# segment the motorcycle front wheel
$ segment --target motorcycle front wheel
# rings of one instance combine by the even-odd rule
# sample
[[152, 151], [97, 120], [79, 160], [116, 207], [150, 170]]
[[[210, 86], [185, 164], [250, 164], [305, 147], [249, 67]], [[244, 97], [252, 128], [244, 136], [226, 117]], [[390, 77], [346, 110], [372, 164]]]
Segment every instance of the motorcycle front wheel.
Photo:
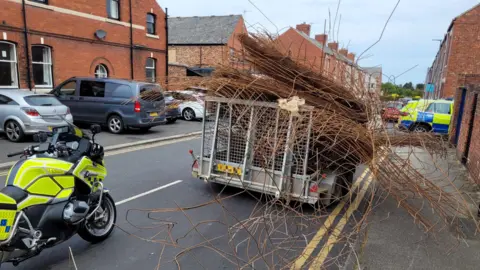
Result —
[[83, 239], [91, 243], [98, 243], [103, 241], [109, 237], [113, 230], [115, 225], [117, 213], [115, 204], [113, 199], [108, 193], [103, 196], [101, 206], [91, 218], [83, 223], [80, 228], [78, 232], [79, 236]]

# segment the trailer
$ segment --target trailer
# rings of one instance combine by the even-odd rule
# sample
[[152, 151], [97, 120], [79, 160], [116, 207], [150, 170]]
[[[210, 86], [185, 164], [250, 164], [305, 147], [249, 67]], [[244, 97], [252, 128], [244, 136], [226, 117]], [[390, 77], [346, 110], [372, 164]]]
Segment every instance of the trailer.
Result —
[[193, 155], [192, 175], [206, 182], [216, 183], [262, 193], [273, 196], [278, 199], [314, 204], [318, 202], [329, 205], [337, 201], [348, 192], [348, 187], [353, 179], [353, 172], [336, 169], [325, 169], [320, 160], [318, 149], [314, 150], [312, 146], [312, 127], [313, 107], [302, 105], [296, 113], [280, 108], [278, 104], [273, 102], [263, 102], [206, 96], [205, 101], [205, 115], [203, 122], [200, 152], [198, 156]]

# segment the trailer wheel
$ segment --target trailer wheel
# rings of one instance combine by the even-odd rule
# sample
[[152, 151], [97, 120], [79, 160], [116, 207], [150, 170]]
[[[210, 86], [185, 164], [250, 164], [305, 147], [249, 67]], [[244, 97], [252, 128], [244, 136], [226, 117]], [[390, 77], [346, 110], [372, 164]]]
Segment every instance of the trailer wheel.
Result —
[[344, 171], [346, 172], [342, 172], [337, 176], [329, 204], [328, 203], [327, 207], [334, 207], [348, 195], [353, 181], [354, 172], [350, 171]]

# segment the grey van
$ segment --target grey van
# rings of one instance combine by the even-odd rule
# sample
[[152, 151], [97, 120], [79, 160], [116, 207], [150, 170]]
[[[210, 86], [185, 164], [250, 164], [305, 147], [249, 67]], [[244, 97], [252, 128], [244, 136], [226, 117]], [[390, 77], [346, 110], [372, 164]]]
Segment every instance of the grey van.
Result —
[[148, 130], [152, 127], [166, 123], [165, 110], [165, 102], [161, 87], [156, 84], [146, 83], [126, 80], [102, 78], [76, 77], [72, 77], [54, 88], [50, 93], [55, 95], [63, 104], [69, 107], [75, 121], [90, 123], [97, 123], [105, 125], [113, 133], [118, 134], [129, 128], [138, 128], [144, 131]]

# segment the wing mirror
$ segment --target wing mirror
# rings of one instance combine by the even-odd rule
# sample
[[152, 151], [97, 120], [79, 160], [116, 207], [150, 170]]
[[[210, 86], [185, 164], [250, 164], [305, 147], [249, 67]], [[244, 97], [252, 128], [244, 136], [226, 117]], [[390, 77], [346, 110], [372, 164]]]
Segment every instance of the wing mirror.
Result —
[[91, 124], [90, 130], [92, 133], [93, 134], [97, 134], [101, 132], [101, 126], [97, 124], [93, 124], [92, 126]]
[[44, 143], [45, 142], [48, 140], [48, 134], [44, 132], [40, 132], [38, 133], [33, 135], [33, 140], [36, 142]]

